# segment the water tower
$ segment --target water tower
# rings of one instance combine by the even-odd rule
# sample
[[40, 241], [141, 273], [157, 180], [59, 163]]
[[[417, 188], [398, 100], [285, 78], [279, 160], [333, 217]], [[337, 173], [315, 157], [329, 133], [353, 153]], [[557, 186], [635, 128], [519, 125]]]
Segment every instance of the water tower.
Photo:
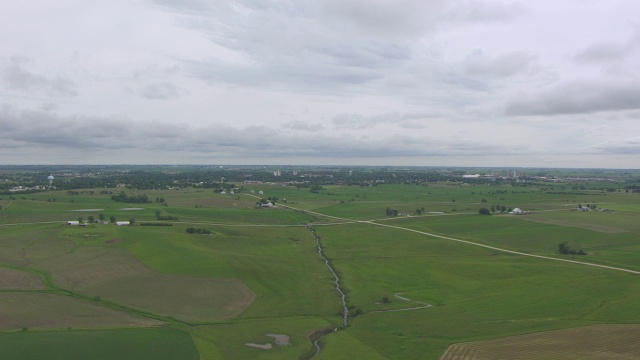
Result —
[[52, 181], [53, 183], [54, 177], [51, 175], [47, 177], [48, 182], [50, 187], [52, 186]]

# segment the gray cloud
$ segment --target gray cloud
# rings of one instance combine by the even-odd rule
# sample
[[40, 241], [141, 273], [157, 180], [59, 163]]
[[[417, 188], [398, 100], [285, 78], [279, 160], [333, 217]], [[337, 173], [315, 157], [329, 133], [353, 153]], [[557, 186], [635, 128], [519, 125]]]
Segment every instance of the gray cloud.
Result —
[[580, 63], [595, 63], [595, 64], [612, 62], [624, 60], [640, 48], [640, 32], [636, 31], [626, 42], [618, 42], [608, 41], [595, 43], [582, 50], [575, 55], [574, 60]]
[[84, 116], [62, 117], [50, 112], [36, 111], [21, 111], [5, 105], [0, 111], [0, 148], [23, 149], [48, 149], [45, 151], [75, 151], [88, 153], [111, 151], [154, 152], [178, 151], [185, 154], [205, 154], [232, 153], [239, 158], [245, 156], [291, 158], [303, 156], [332, 158], [349, 157], [385, 157], [402, 156], [406, 157], [456, 155], [484, 155], [498, 151], [505, 154], [515, 152], [492, 142], [472, 141], [447, 138], [390, 134], [380, 138], [361, 138], [350, 135], [297, 135], [285, 134], [265, 126], [251, 126], [240, 128], [214, 124], [206, 127], [191, 128], [179, 125], [160, 122], [141, 123], [122, 118]]
[[294, 130], [299, 130], [312, 132], [316, 132], [324, 129], [324, 126], [321, 124], [313, 123], [309, 123], [298, 120], [294, 121], [293, 121], [283, 124], [284, 127], [287, 128]]
[[527, 51], [515, 51], [499, 55], [495, 57], [491, 57], [484, 54], [482, 50], [476, 50], [464, 60], [464, 70], [467, 75], [494, 78], [505, 78], [517, 75], [526, 72], [531, 71], [537, 66], [537, 56]]
[[448, 17], [451, 21], [466, 22], [494, 22], [511, 21], [524, 15], [527, 11], [525, 7], [521, 4], [516, 2], [504, 2], [486, 1], [462, 0], [449, 3], [450, 7], [447, 13]]
[[426, 119], [433, 118], [436, 114], [410, 113], [385, 113], [366, 116], [361, 114], [351, 113], [341, 113], [334, 116], [332, 120], [333, 125], [337, 128], [356, 129], [363, 129], [372, 127], [381, 124], [398, 124], [402, 127], [409, 128], [422, 128], [420, 121]]
[[165, 82], [160, 83], [156, 83], [150, 84], [146, 86], [140, 90], [140, 95], [145, 98], [153, 100], [162, 100], [176, 98], [180, 97], [180, 92], [179, 88], [175, 85], [171, 83]]
[[76, 84], [67, 79], [60, 77], [55, 77], [51, 78], [31, 72], [25, 69], [21, 61], [14, 58], [9, 65], [2, 69], [1, 77], [5, 87], [9, 90], [24, 92], [40, 91], [48, 95], [57, 96], [77, 96]]
[[629, 51], [628, 47], [619, 43], [607, 42], [592, 45], [583, 50], [574, 57], [576, 61], [584, 63], [600, 63], [620, 60], [626, 57]]
[[[207, 3], [163, 0], [155, 1], [166, 9], [181, 12], [180, 23], [185, 27], [202, 33], [214, 43], [227, 49], [228, 59], [223, 56], [183, 59], [185, 70], [193, 76], [213, 84], [226, 83], [244, 86], [273, 87], [277, 89], [314, 94], [378, 94], [392, 91], [386, 86], [394, 83], [409, 71], [418, 78], [422, 75], [414, 70], [416, 65], [433, 63], [430, 48], [436, 46], [418, 41], [433, 33], [440, 25], [495, 21], [503, 21], [519, 15], [522, 11], [520, 6], [495, 2], [488, 4], [482, 1], [404, 0], [397, 2], [363, 0], [345, 1], [332, 0], [291, 2], [263, 1], [259, 2], [249, 1]], [[424, 93], [430, 91], [419, 81], [411, 86], [414, 93]], [[511, 67], [506, 71], [516, 71], [513, 56], [496, 65]], [[430, 81], [446, 81], [447, 76], [439, 74]], [[436, 73], [431, 65], [431, 74]]]
[[507, 104], [506, 115], [542, 115], [565, 114], [584, 114], [605, 111], [640, 109], [640, 83], [634, 82], [583, 82], [574, 82], [554, 87], [546, 91], [535, 94], [519, 94], [517, 98], [512, 98]]
[[635, 138], [622, 139], [615, 141], [609, 141], [595, 146], [594, 149], [599, 152], [607, 154], [615, 154], [636, 155], [640, 155], [640, 137], [633, 137]]

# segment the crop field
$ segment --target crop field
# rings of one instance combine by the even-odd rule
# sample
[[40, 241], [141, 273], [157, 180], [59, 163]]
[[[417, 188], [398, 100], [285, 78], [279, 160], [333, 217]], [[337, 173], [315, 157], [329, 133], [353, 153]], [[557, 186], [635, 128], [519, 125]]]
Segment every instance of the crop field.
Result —
[[640, 325], [595, 325], [584, 327], [518, 336], [488, 341], [454, 345], [439, 359], [444, 360], [476, 360], [503, 359], [536, 360], [542, 358], [551, 360], [570, 359], [582, 360], [619, 359], [632, 359], [640, 357], [640, 344], [637, 340], [640, 335]]
[[[270, 184], [249, 184], [232, 194], [201, 188], [154, 190], [126, 190], [129, 195], [148, 195], [149, 203], [121, 203], [110, 198], [122, 190], [116, 188], [42, 192], [15, 196], [0, 195], [0, 345], [15, 359], [39, 358], [48, 348], [57, 358], [311, 359], [435, 359], [450, 360], [570, 358], [637, 358], [640, 339], [640, 224], [640, 195], [632, 192], [581, 189], [572, 184], [521, 186], [441, 182], [425, 184], [381, 184], [374, 186], [327, 185], [316, 189]], [[525, 209], [525, 216], [495, 212], [491, 216], [479, 215], [479, 208]], [[275, 208], [260, 208], [255, 202], [266, 197], [278, 198]], [[563, 255], [558, 252], [561, 242], [587, 255]], [[594, 204], [609, 211], [576, 211], [579, 205]], [[85, 226], [67, 225], [67, 221], [94, 219]], [[134, 223], [129, 226], [114, 226], [111, 218]], [[343, 305], [335, 278], [346, 298]]]

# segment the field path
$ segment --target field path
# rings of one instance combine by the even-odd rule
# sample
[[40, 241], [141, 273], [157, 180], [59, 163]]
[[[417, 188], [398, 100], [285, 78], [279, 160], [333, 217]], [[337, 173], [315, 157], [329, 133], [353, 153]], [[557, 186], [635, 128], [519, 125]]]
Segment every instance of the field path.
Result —
[[277, 205], [292, 210], [326, 217], [342, 221], [357, 223], [363, 223], [406, 231], [412, 232], [445, 240], [453, 241], [484, 248], [505, 253], [555, 261], [576, 264], [630, 273], [636, 275], [640, 275], [640, 271], [637, 271], [623, 268], [597, 264], [566, 259], [563, 259], [547, 256], [531, 254], [492, 246], [470, 241], [426, 232], [394, 225], [385, 224], [374, 222], [377, 220], [353, 220], [324, 214], [308, 210], [299, 209], [286, 205]]
[[421, 306], [406, 308], [393, 309], [383, 310], [374, 310], [367, 313], [382, 313], [389, 312], [406, 311], [423, 309], [432, 307], [433, 305], [426, 303], [414, 300], [401, 296], [399, 292], [393, 295], [399, 299], [410, 302], [413, 302], [418, 304], [422, 304]]

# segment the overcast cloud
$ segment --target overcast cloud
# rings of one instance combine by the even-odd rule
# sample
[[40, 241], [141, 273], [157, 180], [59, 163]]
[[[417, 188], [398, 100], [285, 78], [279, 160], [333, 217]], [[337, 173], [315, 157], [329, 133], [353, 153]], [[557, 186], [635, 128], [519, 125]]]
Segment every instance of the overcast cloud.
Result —
[[196, 0], [70, 1], [25, 0], [0, 4], [0, 164], [134, 163], [412, 165], [472, 166], [602, 167], [639, 168], [640, 150], [640, 22], [636, 19], [640, 4], [633, 0], [549, 1], [417, 0], [258, 0], [214, 1]]

